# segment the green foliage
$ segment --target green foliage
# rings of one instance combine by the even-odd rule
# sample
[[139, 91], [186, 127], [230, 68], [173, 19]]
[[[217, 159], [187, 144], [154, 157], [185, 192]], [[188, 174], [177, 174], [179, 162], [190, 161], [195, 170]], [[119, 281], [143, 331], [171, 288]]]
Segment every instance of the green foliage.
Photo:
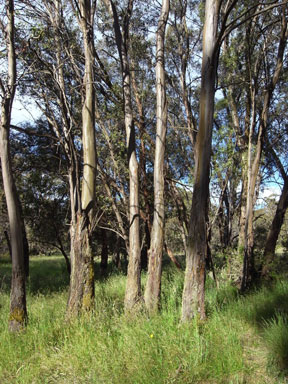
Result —
[[267, 342], [269, 349], [269, 361], [271, 365], [272, 370], [276, 371], [275, 366], [280, 370], [282, 375], [288, 374], [288, 331], [287, 316], [283, 316], [282, 314], [277, 314], [274, 318], [266, 323], [266, 328], [264, 332], [264, 336]]
[[[58, 257], [33, 257], [31, 263], [30, 287], [28, 296], [29, 324], [26, 332], [20, 335], [9, 334], [7, 325], [9, 309], [9, 293], [0, 283], [0, 322], [1, 326], [0, 341], [0, 383], [76, 383], [129, 383], [133, 384], [170, 383], [285, 383], [277, 374], [285, 372], [283, 364], [287, 361], [287, 304], [288, 283], [279, 283], [269, 289], [264, 288], [246, 297], [239, 296], [235, 287], [225, 284], [217, 291], [213, 282], [208, 277], [207, 290], [208, 319], [205, 323], [179, 324], [183, 278], [183, 273], [170, 266], [165, 267], [163, 278], [163, 295], [161, 313], [150, 318], [144, 313], [140, 316], [123, 316], [123, 301], [126, 279], [122, 274], [112, 275], [105, 280], [96, 282], [96, 306], [95, 313], [69, 323], [64, 322], [68, 283], [65, 273], [64, 261]], [[3, 273], [7, 274], [7, 261], [1, 263], [1, 270], [0, 282], [3, 281]]]

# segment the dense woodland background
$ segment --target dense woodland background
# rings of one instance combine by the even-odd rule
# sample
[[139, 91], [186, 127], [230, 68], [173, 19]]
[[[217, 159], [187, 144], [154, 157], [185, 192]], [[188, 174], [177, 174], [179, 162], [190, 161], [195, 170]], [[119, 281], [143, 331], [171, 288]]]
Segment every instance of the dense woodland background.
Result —
[[[148, 339], [153, 339], [156, 327], [164, 333], [159, 339], [158, 352], [164, 360], [154, 359], [156, 377], [152, 376], [153, 364], [135, 376], [130, 383], [215, 382], [284, 382], [287, 371], [287, 344], [286, 295], [288, 227], [285, 217], [288, 204], [287, 137], [287, 37], [288, 1], [187, 0], [139, 1], [127, 0], [42, 0], [6, 1], [0, 5], [0, 32], [1, 148], [0, 290], [4, 298], [0, 305], [4, 327], [9, 315], [9, 330], [13, 332], [29, 328], [36, 327], [34, 294], [44, 294], [43, 302], [59, 291], [53, 314], [60, 329], [59, 340], [65, 338], [65, 319], [71, 323], [70, 338], [75, 336], [76, 329], [93, 333], [92, 318], [101, 322], [101, 309], [107, 333], [109, 316], [115, 322], [111, 338], [120, 341], [131, 325], [145, 354], [145, 342], [140, 335], [145, 326]], [[273, 335], [273, 323], [275, 333], [270, 342], [273, 368], [267, 376], [261, 371], [266, 363], [262, 360], [246, 367], [246, 341], [241, 344], [237, 337], [247, 339], [252, 331], [255, 350], [263, 348], [263, 333]], [[130, 381], [115, 368], [109, 381], [107, 374], [83, 373], [88, 366], [86, 359], [82, 373], [65, 374], [68, 382], [115, 382]], [[215, 372], [216, 358], [210, 355], [195, 363], [200, 350], [212, 347], [229, 342], [224, 333], [237, 348], [228, 352], [236, 360], [220, 363]], [[135, 353], [124, 341], [118, 352], [126, 351], [127, 372], [138, 370], [127, 363]], [[261, 326], [261, 339], [238, 318], [247, 309], [245, 321]], [[177, 353], [163, 343], [165, 332], [180, 345]], [[14, 105], [20, 101], [32, 118], [22, 120]], [[231, 322], [230, 335], [220, 314], [224, 307]], [[190, 337], [198, 346], [191, 357], [187, 343]], [[14, 373], [6, 367], [7, 382], [18, 382]], [[47, 382], [66, 382], [64, 376], [54, 378], [47, 373]], [[178, 361], [181, 347], [189, 357], [184, 363]], [[13, 348], [9, 333], [3, 333], [3, 339]], [[217, 331], [223, 332], [223, 340], [217, 344]], [[236, 326], [238, 320], [245, 330], [245, 337]], [[114, 346], [101, 347], [109, 356]], [[234, 367], [240, 354], [244, 365]], [[19, 382], [32, 382], [25, 374]], [[147, 359], [154, 354], [148, 346]]]

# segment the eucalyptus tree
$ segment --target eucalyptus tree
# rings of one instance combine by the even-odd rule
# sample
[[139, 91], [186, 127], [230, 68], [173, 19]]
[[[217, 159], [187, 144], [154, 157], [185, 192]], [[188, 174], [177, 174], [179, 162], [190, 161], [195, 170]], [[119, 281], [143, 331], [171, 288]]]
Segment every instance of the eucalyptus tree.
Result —
[[[262, 103], [262, 107], [259, 113], [259, 124], [256, 147], [253, 151], [252, 146], [252, 137], [254, 128], [252, 125], [249, 133], [248, 156], [247, 162], [248, 164], [248, 187], [246, 211], [245, 232], [245, 244], [243, 270], [242, 281], [241, 286], [242, 290], [246, 289], [252, 277], [253, 269], [253, 249], [254, 245], [253, 234], [253, 209], [255, 198], [255, 189], [259, 171], [264, 140], [268, 124], [269, 112], [270, 105], [273, 99], [273, 94], [279, 79], [283, 65], [283, 61], [285, 50], [287, 43], [288, 32], [287, 27], [287, 5], [283, 5], [283, 8], [279, 10], [280, 15], [281, 25], [277, 53], [273, 61], [268, 64], [270, 68], [265, 71], [266, 75]], [[266, 44], [269, 44], [269, 40], [265, 37], [264, 54], [264, 61], [268, 63], [268, 52], [266, 49]], [[253, 158], [252, 153], [255, 153]]]
[[30, 78], [34, 80], [31, 86], [26, 88], [35, 99], [38, 106], [47, 120], [52, 134], [57, 139], [60, 150], [64, 155], [64, 163], [68, 171], [69, 191], [71, 214], [70, 236], [71, 276], [69, 296], [67, 310], [68, 316], [91, 310], [94, 303], [94, 279], [93, 258], [91, 246], [91, 238], [94, 227], [96, 162], [95, 125], [95, 80], [94, 20], [96, 9], [96, 2], [74, 1], [69, 2], [60, 0], [39, 2], [27, 0], [26, 17], [35, 19], [39, 22], [31, 30], [31, 35], [28, 41], [27, 53], [24, 57], [36, 70], [27, 74], [27, 85]]
[[187, 193], [186, 188], [191, 188], [193, 183], [192, 178], [194, 167], [194, 150], [197, 133], [197, 124], [199, 103], [198, 100], [200, 83], [199, 78], [199, 72], [200, 68], [199, 57], [201, 53], [200, 38], [202, 25], [200, 16], [201, 10], [197, 1], [190, 1], [183, 0], [179, 1], [171, 1], [171, 5], [169, 23], [167, 28], [165, 61], [166, 60], [168, 112], [168, 131], [166, 143], [166, 161], [167, 159], [166, 181], [169, 186], [168, 191], [176, 208], [179, 224], [179, 232], [182, 238], [184, 250], [186, 254], [186, 240], [188, 233], [188, 211], [187, 202], [190, 206], [189, 192]]
[[[287, 92], [287, 69], [284, 67], [281, 72], [277, 87], [274, 93], [273, 101], [270, 105], [267, 129], [265, 133], [264, 151], [265, 157], [265, 164], [270, 164], [270, 172], [272, 177], [272, 181], [277, 183], [281, 188], [281, 191], [270, 227], [265, 241], [263, 257], [263, 263], [261, 267], [261, 275], [265, 277], [271, 269], [275, 256], [276, 247], [282, 227], [284, 223], [285, 216], [288, 206], [288, 185], [287, 164], [286, 159], [283, 155], [287, 150], [287, 139], [286, 134], [287, 112], [286, 106]], [[287, 51], [285, 56], [287, 57]], [[284, 63], [286, 61], [284, 57]]]
[[[238, 9], [238, 1], [230, 1], [224, 2], [211, 0], [205, 2], [205, 17], [203, 35], [203, 44], [200, 101], [199, 126], [196, 141], [195, 152], [195, 166], [193, 196], [187, 244], [187, 257], [182, 306], [182, 320], [185, 321], [190, 319], [198, 313], [201, 319], [205, 317], [204, 295], [205, 273], [205, 261], [207, 253], [207, 235], [206, 231], [207, 205], [209, 190], [209, 175], [211, 151], [211, 138], [213, 121], [215, 86], [219, 52], [222, 43], [232, 31], [259, 15], [269, 15], [271, 10], [281, 6], [285, 7], [286, 3], [272, 2], [261, 4], [255, 3], [249, 4], [248, 11], [243, 3]], [[242, 286], [245, 285], [248, 258], [245, 255]], [[270, 101], [270, 91], [265, 93], [265, 112]], [[255, 154], [254, 169], [258, 168], [259, 153], [256, 148]], [[260, 118], [261, 125], [266, 122], [266, 111]], [[252, 111], [250, 122], [256, 121]], [[272, 74], [271, 84], [273, 88], [275, 78]], [[283, 40], [283, 28], [279, 40]], [[259, 143], [263, 140], [259, 134]], [[279, 66], [275, 72], [278, 76]], [[254, 190], [250, 184], [250, 192]], [[261, 127], [260, 132], [265, 131]], [[248, 222], [251, 223], [251, 217]]]
[[[230, 59], [226, 58], [226, 79], [223, 83], [228, 83], [226, 95], [227, 95], [228, 107], [236, 136], [238, 152], [240, 152], [242, 172], [242, 184], [238, 250], [243, 257], [242, 290], [246, 289], [252, 281], [255, 270], [253, 253], [254, 243], [253, 228], [254, 206], [257, 199], [257, 192], [261, 178], [260, 171], [262, 155], [269, 119], [269, 110], [273, 99], [273, 95], [281, 73], [287, 37], [287, 22], [286, 9], [287, 5], [282, 4], [278, 7], [277, 1], [273, 4], [275, 8], [272, 12], [266, 12], [262, 5], [257, 4], [246, 11], [249, 19], [235, 34], [226, 39], [224, 46], [225, 54], [229, 52]], [[243, 39], [239, 46], [239, 37]], [[239, 83], [244, 85], [239, 88]], [[274, 35], [279, 35], [279, 39]], [[234, 73], [233, 78], [230, 73]]]
[[216, 0], [207, 0], [205, 6], [205, 16], [203, 38], [203, 47], [200, 100], [199, 128], [198, 130], [195, 148], [195, 164], [193, 194], [192, 205], [190, 216], [189, 231], [187, 242], [186, 265], [185, 278], [182, 303], [182, 321], [188, 321], [193, 317], [199, 314], [201, 318], [205, 318], [204, 295], [206, 247], [207, 242], [206, 235], [206, 223], [208, 203], [209, 187], [209, 174], [211, 151], [211, 144], [214, 106], [215, 84], [219, 46], [217, 39], [218, 25], [220, 6], [220, 2]]
[[162, 0], [162, 6], [161, 13], [159, 18], [156, 36], [156, 99], [157, 97], [156, 110], [157, 121], [156, 130], [156, 141], [154, 167], [154, 207], [153, 222], [151, 236], [150, 248], [148, 254], [148, 275], [144, 297], [146, 306], [149, 312], [156, 311], [159, 303], [161, 282], [162, 260], [164, 237], [165, 210], [164, 201], [164, 170], [165, 146], [167, 127], [167, 105], [165, 85], [165, 69], [164, 62], [165, 32], [169, 14], [170, 0]]
[[4, 68], [8, 68], [5, 76], [2, 72], [0, 79], [1, 103], [0, 144], [1, 156], [1, 163], [3, 182], [8, 212], [11, 242], [12, 264], [12, 280], [10, 302], [9, 329], [12, 331], [19, 331], [24, 327], [27, 320], [25, 281], [24, 253], [23, 240], [23, 227], [22, 223], [20, 203], [13, 175], [12, 162], [10, 148], [10, 133], [11, 115], [17, 82], [15, 39], [15, 23], [14, 19], [15, 11], [13, 0], [6, 0], [4, 6], [6, 17], [0, 20], [0, 27], [4, 38], [1, 44], [5, 50], [5, 59]]
[[85, 70], [82, 85], [84, 89], [82, 99], [82, 140], [83, 162], [83, 170], [81, 190], [81, 204], [79, 204], [76, 216], [76, 221], [75, 232], [71, 234], [71, 241], [73, 244], [71, 251], [71, 273], [69, 295], [67, 310], [69, 315], [73, 315], [92, 310], [94, 306], [94, 276], [93, 255], [91, 245], [91, 238], [95, 222], [95, 195], [96, 173], [96, 153], [95, 130], [95, 103], [94, 72], [95, 61], [94, 32], [94, 20], [96, 9], [96, 0], [92, 1], [79, 0], [70, 2], [76, 15], [82, 34], [84, 50], [84, 56]]
[[[288, 177], [286, 169], [281, 160], [280, 156], [278, 156], [275, 150], [268, 144], [268, 151], [273, 160], [274, 165], [280, 174], [284, 182], [274, 215], [273, 219], [268, 232], [265, 243], [263, 257], [263, 264], [261, 267], [261, 275], [265, 277], [268, 275], [270, 269], [274, 259], [275, 255], [276, 244], [280, 234], [281, 228], [284, 222], [285, 215], [288, 207]], [[267, 147], [267, 140], [266, 145]]]
[[121, 26], [119, 16], [115, 2], [111, 0], [105, 0], [105, 3], [113, 19], [113, 24], [117, 48], [121, 66], [123, 93], [124, 115], [126, 138], [127, 155], [129, 172], [129, 260], [127, 276], [127, 280], [125, 298], [125, 307], [128, 311], [133, 309], [139, 302], [141, 295], [140, 269], [141, 265], [140, 239], [139, 214], [139, 188], [138, 165], [136, 154], [136, 146], [135, 129], [132, 106], [131, 81], [130, 65], [128, 53], [129, 47], [129, 25], [133, 10], [133, 0], [129, 0], [124, 12]]
[[[151, 9], [151, 5], [138, 3], [135, 8], [130, 33], [130, 50], [129, 52], [131, 67], [132, 94], [135, 107], [134, 110], [134, 119], [136, 128], [138, 128], [139, 146], [139, 180], [141, 187], [139, 191], [140, 215], [145, 230], [141, 231], [141, 220], [140, 223], [140, 235], [143, 233], [141, 244], [141, 264], [142, 268], [147, 268], [148, 262], [148, 251], [150, 247], [153, 209], [152, 192], [152, 184], [153, 172], [152, 167], [155, 143], [153, 139], [153, 129], [155, 125], [155, 109], [154, 62], [154, 46], [153, 41], [149, 39], [148, 24], [154, 27], [154, 18], [150, 17]], [[142, 17], [146, 10], [147, 14], [146, 18]]]

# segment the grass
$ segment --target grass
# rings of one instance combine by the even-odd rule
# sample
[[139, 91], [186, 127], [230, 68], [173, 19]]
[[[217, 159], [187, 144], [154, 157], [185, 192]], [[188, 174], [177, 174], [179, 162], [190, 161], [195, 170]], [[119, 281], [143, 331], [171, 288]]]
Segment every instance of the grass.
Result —
[[288, 365], [288, 332], [287, 328], [288, 308], [288, 283], [279, 281], [270, 288], [262, 288], [245, 296], [239, 296], [236, 289], [229, 285], [222, 285], [217, 291], [213, 282], [207, 280], [207, 321], [202, 323], [196, 321], [188, 325], [179, 324], [183, 273], [166, 265], [163, 276], [163, 296], [161, 312], [150, 319], [146, 314], [128, 317], [123, 315], [123, 300], [125, 289], [125, 275], [113, 273], [106, 279], [98, 280], [95, 285], [96, 297], [96, 309], [94, 314], [70, 323], [64, 322], [68, 287], [68, 281], [64, 261], [59, 257], [42, 257], [32, 258], [27, 300], [29, 315], [29, 325], [24, 333], [16, 335], [10, 334], [7, 329], [9, 306], [10, 263], [0, 260], [0, 384], [27, 383], [117, 384], [229, 383], [285, 383]]

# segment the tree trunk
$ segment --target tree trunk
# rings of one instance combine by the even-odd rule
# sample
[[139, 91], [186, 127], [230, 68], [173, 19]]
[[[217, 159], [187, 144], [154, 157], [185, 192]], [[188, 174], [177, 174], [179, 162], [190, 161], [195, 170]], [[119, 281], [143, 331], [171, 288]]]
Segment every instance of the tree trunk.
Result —
[[147, 175], [146, 170], [146, 155], [145, 140], [144, 136], [146, 131], [145, 122], [144, 111], [141, 97], [138, 88], [135, 74], [136, 70], [136, 65], [132, 58], [131, 61], [133, 68], [131, 75], [132, 85], [139, 116], [139, 121], [138, 123], [140, 139], [140, 148], [139, 157], [140, 175], [141, 190], [143, 195], [144, 201], [144, 212], [143, 217], [145, 228], [145, 242], [142, 248], [141, 253], [141, 269], [147, 269], [148, 263], [148, 251], [150, 247], [151, 237], [151, 205], [149, 201], [149, 196]]
[[141, 297], [141, 259], [140, 238], [139, 227], [140, 229], [139, 198], [138, 161], [137, 162], [136, 149], [135, 130], [132, 107], [131, 82], [131, 78], [128, 54], [129, 40], [129, 25], [133, 7], [133, 0], [129, 0], [123, 20], [122, 33], [120, 27], [118, 14], [114, 2], [106, 0], [105, 2], [113, 18], [116, 43], [121, 64], [123, 89], [124, 111], [126, 138], [126, 142], [129, 173], [129, 259], [127, 277], [126, 289], [124, 302], [125, 310], [130, 312], [138, 304]]
[[6, 0], [6, 13], [7, 17], [6, 36], [6, 41], [8, 64], [8, 74], [7, 87], [5, 90], [2, 80], [1, 83], [2, 96], [1, 109], [0, 144], [2, 173], [4, 189], [6, 199], [9, 221], [11, 242], [12, 264], [12, 277], [10, 303], [9, 328], [11, 332], [15, 332], [20, 330], [26, 325], [27, 317], [25, 283], [24, 251], [23, 242], [23, 233], [21, 212], [18, 195], [13, 175], [10, 147], [10, 137], [9, 139], [12, 106], [16, 87], [16, 60], [14, 42], [14, 4], [13, 0]]
[[288, 178], [286, 177], [284, 181], [284, 186], [282, 190], [281, 194], [273, 220], [271, 226], [267, 235], [265, 245], [263, 258], [264, 260], [264, 265], [262, 269], [261, 274], [263, 277], [269, 273], [269, 268], [274, 259], [275, 254], [275, 250], [277, 242], [281, 229], [284, 219], [285, 215], [288, 205]]
[[[253, 211], [255, 199], [255, 194], [257, 178], [259, 171], [261, 158], [268, 119], [270, 105], [275, 87], [279, 79], [283, 64], [283, 59], [287, 41], [288, 34], [287, 23], [285, 12], [283, 12], [281, 33], [279, 41], [277, 59], [273, 75], [266, 88], [264, 93], [264, 97], [257, 140], [255, 155], [252, 163], [252, 148], [253, 130], [251, 126], [249, 137], [248, 160], [248, 191], [246, 211], [245, 234], [245, 245], [242, 277], [241, 286], [242, 291], [246, 290], [252, 282], [255, 274], [255, 271], [253, 255], [254, 242], [253, 225]], [[253, 113], [255, 113], [255, 106], [253, 100]], [[254, 117], [252, 120], [255, 121]]]
[[186, 267], [182, 303], [182, 321], [189, 321], [195, 316], [199, 315], [201, 319], [205, 319], [204, 293], [205, 279], [205, 265], [207, 254], [207, 242], [206, 221], [208, 205], [210, 164], [215, 90], [215, 82], [217, 67], [217, 60], [218, 50], [216, 44], [217, 26], [218, 28], [219, 0], [207, 0], [205, 7], [205, 19], [203, 37], [203, 48], [200, 101], [200, 114], [199, 129], [196, 140], [196, 157], [194, 184], [192, 204], [187, 245]]
[[24, 327], [27, 320], [26, 298], [25, 287], [25, 279], [24, 256], [22, 227], [20, 209], [18, 202], [17, 190], [15, 185], [11, 163], [9, 136], [9, 123], [5, 115], [8, 110], [5, 111], [2, 107], [1, 128], [1, 137], [0, 141], [1, 149], [1, 161], [3, 182], [7, 206], [9, 219], [11, 242], [12, 266], [12, 281], [10, 303], [9, 330], [14, 331], [19, 331]]
[[67, 305], [68, 315], [78, 315], [92, 310], [94, 306], [94, 298], [95, 294], [94, 289], [94, 268], [92, 251], [91, 246], [91, 238], [88, 227], [87, 227], [89, 220], [81, 215], [77, 215], [77, 223], [76, 230], [73, 236], [73, 247], [71, 250], [71, 267], [70, 284], [68, 306]]
[[24, 267], [26, 279], [29, 277], [29, 245], [26, 232], [25, 225], [23, 218], [23, 216], [21, 206], [20, 207], [21, 216], [22, 232], [23, 243], [24, 261]]
[[[245, 247], [245, 227], [246, 215], [247, 193], [247, 161], [243, 159], [244, 153], [243, 155], [242, 153], [241, 159], [242, 159], [241, 163], [242, 167], [242, 179], [241, 198], [240, 207], [239, 228], [239, 235], [238, 240], [237, 251], [239, 255], [243, 255], [243, 254]], [[247, 155], [247, 151], [246, 149], [245, 154], [246, 155]]]
[[284, 185], [277, 206], [271, 226], [267, 235], [264, 249], [264, 253], [263, 257], [264, 261], [262, 267], [261, 276], [265, 277], [269, 272], [270, 266], [274, 259], [276, 246], [278, 239], [288, 206], [288, 178], [285, 169], [282, 164], [280, 159], [268, 141], [268, 139], [266, 136], [266, 143], [268, 150], [272, 156], [279, 171], [284, 181]]
[[164, 217], [165, 213], [164, 204], [164, 165], [165, 147], [167, 127], [167, 104], [165, 86], [164, 48], [166, 27], [169, 14], [169, 0], [163, 0], [161, 14], [159, 19], [157, 33], [156, 37], [157, 41], [156, 50], [156, 95], [157, 99], [156, 110], [157, 121], [156, 134], [156, 143], [154, 165], [154, 210], [152, 230], [151, 235], [150, 248], [148, 252], [148, 275], [144, 297], [146, 307], [150, 313], [157, 311], [159, 303], [160, 297], [163, 245], [164, 241]]
[[71, 241], [72, 245], [71, 254], [71, 268], [69, 298], [67, 308], [68, 316], [74, 316], [92, 310], [94, 305], [94, 266], [93, 255], [91, 245], [91, 239], [93, 228], [95, 192], [96, 162], [95, 123], [95, 102], [94, 79], [94, 38], [93, 27], [95, 10], [89, 1], [81, 0], [79, 2], [81, 17], [79, 15], [79, 21], [82, 32], [84, 44], [85, 66], [85, 73], [83, 81], [85, 92], [83, 99], [82, 116], [82, 134], [83, 156], [83, 172], [82, 185], [81, 204], [76, 215], [76, 223], [75, 228], [71, 227]]

